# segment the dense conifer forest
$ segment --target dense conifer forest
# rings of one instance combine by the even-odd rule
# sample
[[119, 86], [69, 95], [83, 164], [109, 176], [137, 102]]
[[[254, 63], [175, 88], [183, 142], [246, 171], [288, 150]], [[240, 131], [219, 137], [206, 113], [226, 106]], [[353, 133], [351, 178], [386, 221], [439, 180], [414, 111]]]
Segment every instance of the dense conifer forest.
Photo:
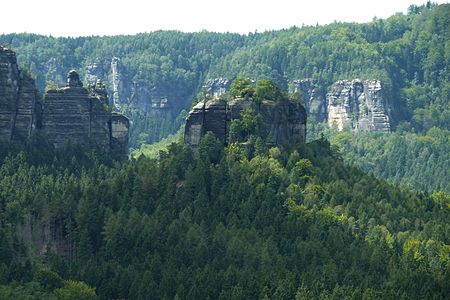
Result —
[[[450, 71], [450, 4], [429, 4], [410, 7], [407, 15], [397, 14], [385, 20], [377, 19], [365, 24], [338, 23], [243, 35], [227, 33], [159, 31], [131, 36], [56, 38], [30, 34], [0, 35], [0, 44], [7, 44], [17, 52], [19, 62], [33, 73], [41, 90], [53, 79], [44, 64], [54, 57], [62, 70], [77, 69], [82, 73], [86, 63], [98, 58], [120, 57], [136, 81], [179, 91], [178, 114], [152, 116], [129, 105], [121, 108], [133, 118], [132, 146], [141, 147], [125, 160], [99, 148], [71, 145], [56, 150], [38, 135], [25, 142], [0, 142], [0, 299], [420, 299], [447, 299], [450, 294]], [[395, 108], [394, 133], [338, 132], [312, 120], [308, 121], [308, 142], [277, 147], [268, 145], [257, 115], [248, 114], [249, 122], [233, 121], [229, 145], [225, 145], [209, 132], [204, 136], [196, 152], [181, 142], [183, 117], [195, 98], [202, 99], [201, 84], [206, 79], [220, 76], [258, 79], [278, 92], [272, 98], [285, 97], [290, 80], [314, 77], [324, 87], [341, 78], [382, 79]], [[156, 144], [147, 145], [173, 134]]]
[[[258, 298], [281, 299], [382, 299], [391, 298], [414, 299], [444, 299], [449, 292], [449, 196], [443, 193], [428, 195], [401, 189], [345, 164], [339, 152], [323, 139], [282, 149], [260, 147], [258, 143], [232, 144], [225, 148], [209, 133], [202, 140], [199, 151], [195, 153], [181, 144], [174, 143], [155, 160], [143, 156], [120, 163], [101, 153], [74, 148], [55, 153], [23, 151], [15, 155], [4, 156], [0, 167], [1, 230], [1, 279], [0, 299], [74, 299], [83, 295], [87, 299], [213, 298], [227, 299]], [[45, 237], [45, 226], [49, 226], [49, 236]]]

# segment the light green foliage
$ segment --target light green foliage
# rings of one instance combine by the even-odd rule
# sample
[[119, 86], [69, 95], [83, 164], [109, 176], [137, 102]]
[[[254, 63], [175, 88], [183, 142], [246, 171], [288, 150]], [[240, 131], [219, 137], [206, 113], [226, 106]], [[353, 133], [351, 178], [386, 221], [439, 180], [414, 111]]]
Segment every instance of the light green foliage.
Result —
[[143, 155], [149, 158], [155, 159], [159, 157], [161, 151], [167, 152], [168, 146], [173, 143], [179, 142], [182, 138], [184, 130], [184, 127], [181, 127], [176, 134], [167, 136], [167, 137], [153, 144], [144, 144], [138, 149], [133, 151], [130, 156], [134, 158], [138, 158]]
[[253, 93], [252, 87], [252, 83], [250, 79], [249, 78], [241, 77], [237, 77], [231, 84], [229, 94], [232, 99], [234, 98], [241, 97], [248, 97], [249, 93]]
[[269, 80], [263, 80], [258, 80], [255, 85], [254, 92], [254, 97], [255, 101], [260, 102], [264, 101], [262, 100], [282, 101], [287, 99], [287, 96], [285, 94], [273, 81]]
[[65, 286], [54, 291], [55, 299], [62, 300], [94, 300], [98, 299], [96, 295], [95, 290], [84, 283], [70, 280], [65, 281]]
[[449, 176], [450, 164], [450, 131], [433, 127], [426, 134], [404, 133], [392, 133], [388, 134], [374, 133], [358, 133], [342, 132], [338, 133], [327, 131], [331, 141], [340, 148], [344, 159], [348, 162], [356, 165], [365, 171], [372, 172], [378, 176], [385, 178], [394, 183], [406, 185], [417, 190], [439, 191], [450, 192]]

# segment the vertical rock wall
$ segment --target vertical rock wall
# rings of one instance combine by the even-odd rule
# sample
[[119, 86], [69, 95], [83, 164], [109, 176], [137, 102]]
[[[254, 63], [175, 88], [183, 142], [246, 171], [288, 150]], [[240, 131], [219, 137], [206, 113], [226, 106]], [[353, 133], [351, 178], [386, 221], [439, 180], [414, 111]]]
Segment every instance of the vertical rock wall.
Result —
[[309, 79], [297, 80], [292, 82], [291, 90], [295, 93], [299, 93], [301, 99], [304, 101], [305, 107], [309, 117], [311, 117], [317, 122], [323, 122], [327, 120], [327, 107], [326, 102], [325, 95], [318, 86], [317, 80], [311, 78], [307, 78]]
[[60, 147], [68, 143], [88, 144], [92, 142], [105, 148], [114, 147], [120, 147], [125, 150], [127, 146], [128, 136], [129, 122], [127, 118], [119, 114], [112, 114], [108, 108], [108, 102], [105, 89], [99, 80], [94, 86], [90, 86], [89, 89], [84, 88], [80, 80], [78, 75], [74, 70], [68, 73], [67, 85], [64, 89], [50, 90], [45, 94], [42, 112], [42, 129], [46, 132], [49, 142], [56, 147]]
[[327, 95], [327, 104], [328, 118], [327, 122], [330, 127], [335, 127], [339, 130], [346, 128], [356, 130], [390, 132], [390, 116], [389, 107], [385, 98], [383, 95], [380, 81], [376, 80], [368, 81], [362, 81], [357, 79], [352, 81], [343, 80], [335, 83], [330, 91]]
[[34, 126], [35, 118], [35, 106], [37, 94], [34, 81], [30, 76], [20, 71], [17, 64], [16, 54], [12, 51], [0, 46], [0, 139], [7, 140], [26, 138], [30, 136]]
[[[348, 128], [357, 131], [370, 131], [389, 132], [391, 129], [390, 104], [383, 92], [382, 83], [378, 80], [345, 80], [339, 81], [328, 88], [329, 92], [327, 93], [319, 87], [317, 80], [310, 78], [295, 81], [290, 83], [290, 91], [299, 94], [304, 103], [308, 116], [312, 118], [316, 122], [326, 122], [331, 127], [336, 127], [339, 131]], [[225, 92], [229, 91], [230, 82], [222, 78], [215, 78], [207, 81], [204, 87], [208, 94], [216, 98]]]
[[198, 147], [202, 136], [207, 132], [210, 131], [220, 140], [225, 144], [227, 143], [230, 124], [233, 119], [239, 119], [242, 112], [246, 109], [253, 109], [260, 114], [268, 136], [273, 143], [277, 145], [285, 145], [292, 141], [306, 142], [306, 112], [303, 106], [297, 102], [286, 101], [278, 102], [268, 101], [258, 104], [251, 100], [238, 99], [228, 102], [217, 100], [201, 102], [194, 106], [188, 115], [186, 122], [184, 139], [185, 143], [194, 149]]

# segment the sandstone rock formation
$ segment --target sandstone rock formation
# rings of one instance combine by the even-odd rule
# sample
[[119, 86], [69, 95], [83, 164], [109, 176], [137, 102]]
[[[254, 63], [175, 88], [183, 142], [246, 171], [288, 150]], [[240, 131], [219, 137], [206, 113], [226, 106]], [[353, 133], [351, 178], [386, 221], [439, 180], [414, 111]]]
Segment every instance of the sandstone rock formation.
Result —
[[34, 80], [31, 76], [20, 71], [17, 64], [16, 54], [12, 51], [6, 48], [0, 47], [0, 139], [9, 140], [24, 138], [28, 138], [34, 129], [36, 121], [35, 109], [37, 92], [35, 86]]
[[335, 127], [339, 130], [346, 128], [356, 130], [371, 131], [390, 132], [390, 115], [389, 106], [382, 92], [381, 82], [377, 80], [364, 81], [356, 79], [352, 81], [344, 80], [336, 82], [333, 86], [331, 90], [327, 95], [327, 106], [328, 118], [327, 122], [330, 127]]
[[291, 89], [295, 93], [299, 93], [300, 97], [304, 102], [308, 117], [312, 117], [316, 122], [323, 122], [327, 120], [327, 108], [325, 95], [318, 86], [317, 80], [310, 78], [306, 79], [293, 81]]
[[248, 109], [253, 109], [261, 115], [263, 123], [270, 139], [277, 145], [285, 145], [291, 141], [305, 142], [306, 134], [306, 112], [303, 106], [299, 102], [285, 101], [281, 102], [265, 101], [259, 104], [251, 100], [238, 99], [227, 102], [218, 99], [205, 102], [201, 102], [194, 106], [189, 113], [186, 121], [184, 139], [185, 143], [194, 149], [198, 147], [201, 138], [206, 132], [210, 131], [226, 145], [231, 121], [240, 118], [243, 110]]
[[[388, 100], [383, 93], [382, 83], [378, 80], [369, 80], [363, 81], [358, 79], [352, 80], [343, 80], [337, 82], [328, 88], [329, 93], [325, 93], [325, 89], [320, 88], [317, 79], [308, 78], [306, 79], [292, 81], [289, 86], [291, 92], [298, 93], [304, 102], [308, 117], [312, 117], [315, 122], [326, 122], [331, 127], [335, 127], [340, 130], [347, 128], [357, 131], [372, 131], [389, 132], [391, 127], [391, 121], [390, 112], [391, 108]], [[229, 91], [231, 81], [223, 78], [214, 78], [207, 81], [204, 86], [207, 93], [217, 99], [224, 93]]]
[[37, 100], [37, 91], [34, 80], [31, 76], [19, 70], [15, 52], [0, 46], [0, 139], [6, 140], [27, 139], [36, 131], [43, 130], [46, 134], [48, 141], [57, 148], [67, 143], [76, 143], [87, 144], [93, 142], [107, 149], [119, 149], [123, 154], [127, 152], [129, 122], [127, 118], [119, 114], [111, 113], [108, 104], [108, 99], [106, 89], [99, 79], [85, 89], [76, 71], [72, 71], [68, 74], [66, 87], [47, 91], [42, 102]]
[[207, 80], [203, 86], [203, 87], [207, 94], [213, 97], [213, 98], [217, 98], [224, 94], [228, 92], [230, 88], [232, 80], [227, 79], [220, 77], [218, 78], [214, 78]]
[[95, 59], [86, 66], [85, 79], [89, 84], [94, 84], [99, 79], [107, 81], [108, 85], [107, 89], [111, 99], [111, 104], [115, 109], [120, 110], [125, 104], [139, 109], [144, 112], [164, 112], [173, 108], [172, 102], [178, 102], [174, 100], [178, 98], [177, 91], [148, 86], [140, 80], [134, 80], [126, 68], [122, 63], [121, 59], [117, 57], [113, 57], [110, 61], [106, 59]]
[[46, 133], [48, 139], [56, 148], [68, 143], [73, 143], [88, 144], [93, 142], [106, 148], [115, 146], [125, 149], [127, 144], [129, 123], [127, 118], [118, 114], [112, 114], [108, 108], [108, 102], [105, 88], [99, 79], [95, 85], [84, 88], [79, 78], [79, 75], [74, 71], [70, 71], [67, 78], [67, 84], [65, 88], [47, 91], [44, 97], [41, 120], [42, 124], [42, 128]]
[[102, 80], [105, 72], [101, 61], [97, 59], [93, 61], [86, 66], [85, 72], [85, 76], [86, 82], [90, 85], [95, 85], [98, 80]]

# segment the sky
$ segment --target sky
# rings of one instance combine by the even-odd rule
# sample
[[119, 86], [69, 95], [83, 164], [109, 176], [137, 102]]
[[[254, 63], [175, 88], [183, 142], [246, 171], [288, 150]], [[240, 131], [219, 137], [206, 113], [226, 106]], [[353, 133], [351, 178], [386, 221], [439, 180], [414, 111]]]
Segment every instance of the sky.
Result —
[[[179, 30], [187, 32], [193, 32], [205, 30], [217, 32], [232, 32], [245, 33], [286, 28], [305, 25], [327, 24], [335, 21], [348, 22], [370, 22], [374, 17], [386, 18], [398, 12], [406, 13], [410, 4], [423, 5], [427, 0], [274, 0], [270, 1], [264, 0], [152, 0], [74, 0], [67, 1], [59, 0], [7, 0], [0, 4], [0, 33], [25, 32], [56, 36], [78, 36], [132, 34], [162, 30]], [[437, 3], [448, 3], [448, 1], [433, 0]]]

